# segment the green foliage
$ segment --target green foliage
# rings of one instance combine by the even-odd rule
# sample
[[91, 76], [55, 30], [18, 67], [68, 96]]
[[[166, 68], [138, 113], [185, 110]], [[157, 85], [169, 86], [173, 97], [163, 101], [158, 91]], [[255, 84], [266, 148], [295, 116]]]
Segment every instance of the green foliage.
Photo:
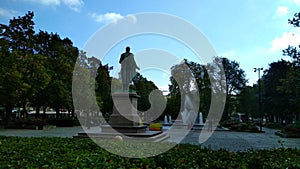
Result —
[[167, 107], [165, 113], [165, 114], [172, 115], [173, 118], [177, 117], [184, 99], [182, 95], [189, 93], [198, 92], [201, 101], [197, 109], [201, 112], [206, 116], [209, 110], [210, 106], [211, 98], [211, 94], [212, 90], [211, 89], [210, 79], [207, 71], [205, 66], [185, 59], [179, 65], [175, 65], [171, 68], [172, 72], [172, 76], [170, 78], [171, 85], [169, 87], [170, 92], [167, 103]]
[[129, 88], [136, 91], [137, 95], [139, 95], [140, 96], [138, 100], [137, 107], [139, 111], [145, 112], [144, 117], [145, 117], [144, 122], [150, 122], [156, 119], [161, 115], [164, 110], [164, 106], [166, 101], [165, 98], [162, 93], [154, 83], [141, 75], [141, 74], [137, 73], [135, 77], [133, 79], [133, 85]]
[[247, 122], [241, 123], [237, 121], [233, 120], [225, 120], [227, 121], [223, 121], [219, 124], [222, 124], [220, 125], [234, 131], [238, 131], [253, 132], [257, 132], [259, 131], [257, 127], [253, 123], [249, 123]]
[[238, 113], [239, 112], [245, 113], [247, 117], [251, 116], [252, 118], [255, 117], [259, 117], [258, 102], [258, 89], [257, 85], [252, 86], [254, 87], [248, 86], [243, 90], [241, 92], [238, 98], [239, 103], [237, 109]]
[[293, 96], [283, 91], [283, 83], [282, 79], [286, 79], [287, 77], [287, 73], [291, 67], [291, 63], [283, 60], [280, 61], [271, 63], [269, 69], [265, 70], [265, 74], [262, 78], [263, 83], [262, 88], [263, 94], [262, 101], [264, 109], [263, 112], [268, 114], [271, 115], [275, 115], [282, 118], [285, 116], [286, 108], [292, 105], [289, 102], [290, 98], [293, 97]]
[[[300, 51], [299, 53], [300, 44], [298, 47], [292, 46], [288, 46], [288, 48], [283, 50], [283, 55], [288, 56], [290, 56], [294, 61], [295, 62], [299, 64], [300, 60]], [[294, 26], [295, 27], [300, 27], [299, 20], [300, 22], [300, 12], [296, 13], [295, 13], [293, 18], [289, 19], [288, 18], [288, 23]]]
[[[286, 78], [281, 78], [282, 86], [279, 86], [279, 91], [284, 93], [287, 95], [292, 96], [287, 99], [289, 103], [288, 107], [285, 112], [285, 116], [289, 116], [291, 112], [297, 112], [297, 118], [299, 121], [300, 117], [299, 107], [300, 99], [300, 82], [300, 78], [299, 74], [300, 70], [300, 45], [296, 46], [288, 46], [288, 48], [283, 50], [283, 55], [285, 56], [289, 56], [292, 60], [293, 61], [290, 68], [286, 74]], [[288, 20], [289, 21], [287, 22], [295, 27], [300, 27], [299, 23], [299, 19], [300, 13], [295, 13], [293, 18]]]
[[226, 58], [216, 58], [217, 60], [220, 59], [221, 62], [223, 66], [226, 79], [226, 99], [225, 108], [223, 116], [223, 118], [227, 119], [226, 115], [230, 115], [234, 112], [236, 112], [238, 106], [238, 102], [236, 102], [237, 97], [246, 86], [246, 82], [247, 82], [245, 73], [243, 69], [241, 69], [239, 63], [235, 61], [230, 61], [230, 60]]
[[77, 118], [63, 117], [65, 118], [58, 118], [60, 119], [54, 118], [50, 118], [46, 120], [47, 124], [52, 125], [56, 125], [58, 127], [66, 127], [79, 126], [80, 124]]
[[299, 13], [295, 13], [293, 18], [292, 19], [288, 19], [288, 23], [294, 25], [296, 27], [300, 27], [300, 21], [299, 23], [300, 19], [300, 11]]
[[292, 127], [300, 129], [300, 121], [297, 121], [293, 124], [291, 124]]
[[5, 126], [6, 129], [35, 129], [37, 125], [38, 126], [41, 126], [48, 125], [48, 124], [47, 120], [46, 120], [42, 118], [36, 118], [29, 117], [22, 119], [18, 119], [13, 122], [12, 122]]
[[265, 124], [265, 127], [273, 129], [282, 129], [284, 126], [284, 124], [279, 123], [275, 123], [269, 122]]
[[258, 127], [251, 123], [238, 123], [240, 124], [233, 125], [229, 128], [232, 130], [239, 131], [254, 132], [258, 132], [259, 131]]
[[[98, 100], [98, 106], [99, 106], [102, 113], [105, 114], [112, 112], [113, 107], [113, 103], [111, 95], [112, 91], [111, 89], [112, 83], [112, 79], [109, 75], [109, 66], [107, 65], [102, 65], [101, 62], [99, 62], [97, 67], [99, 68], [94, 68], [97, 70], [96, 83], [96, 89], [95, 89], [97, 97], [98, 97], [97, 102]], [[90, 64], [91, 66], [91, 62], [90, 60]]]
[[[38, 114], [40, 108], [45, 108], [49, 106], [55, 108], [57, 112], [63, 107], [69, 110], [73, 108], [71, 96], [71, 82], [73, 69], [78, 53], [78, 49], [74, 47], [72, 42], [69, 38], [61, 39], [59, 35], [42, 31], [36, 34], [34, 30], [34, 20], [33, 22], [34, 12], [29, 12], [24, 15], [10, 20], [8, 25], [0, 24], [0, 59], [1, 57], [0, 84], [1, 89], [0, 96], [0, 105], [6, 107], [6, 122], [9, 123], [12, 107], [21, 107], [25, 110], [26, 106], [30, 106], [35, 107]], [[60, 117], [58, 113], [56, 117]]]
[[245, 88], [246, 87], [246, 83], [247, 81], [245, 77], [245, 73], [243, 69], [241, 69], [239, 63], [235, 61], [230, 61], [229, 59], [225, 58], [220, 58], [223, 65], [224, 70], [226, 78], [226, 90], [228, 95], [232, 95], [239, 94], [241, 90]]
[[[126, 158], [112, 154], [101, 148], [89, 139], [55, 138], [31, 138], [9, 137], [0, 137], [0, 168], [217, 168], [221, 169], [236, 168], [255, 168], [259, 169], [266, 168], [300, 168], [300, 149], [286, 149], [282, 148], [270, 150], [250, 150], [246, 152], [231, 152], [224, 150], [220, 150], [216, 151], [198, 146], [186, 144], [179, 145], [164, 153], [157, 156], [146, 158]], [[120, 144], [126, 144], [126, 142], [120, 142]], [[157, 143], [160, 144], [168, 144], [166, 143]]]
[[20, 101], [17, 99], [21, 98], [21, 101], [24, 101], [24, 95], [28, 95], [32, 96], [34, 93], [30, 91], [33, 81], [24, 81], [29, 74], [26, 69], [27, 66], [32, 64], [34, 59], [34, 31], [33, 29], [34, 23], [32, 20], [34, 15], [33, 12], [28, 12], [25, 16], [14, 18], [10, 20], [8, 25], [0, 24], [0, 56], [1, 60], [0, 81], [1, 90], [0, 95], [0, 104], [5, 106], [7, 114], [5, 120], [6, 124], [8, 123], [11, 115], [11, 111], [13, 106]]
[[294, 133], [299, 133], [300, 135], [300, 121], [295, 122], [294, 124], [290, 124], [283, 128], [282, 130], [283, 132]]
[[[201, 65], [197, 63], [189, 61], [185, 59], [180, 64], [176, 65], [171, 68], [172, 72], [172, 77], [170, 78], [171, 84], [170, 86], [169, 84], [170, 96], [171, 97], [168, 101], [167, 111], [176, 112], [177, 114], [180, 110], [180, 106], [182, 102], [181, 95], [191, 92], [192, 94], [196, 88], [200, 98], [199, 111], [203, 113], [205, 118], [210, 108], [211, 98], [211, 93], [216, 93], [219, 95], [226, 94], [226, 101], [225, 110], [226, 114], [236, 111], [238, 104], [236, 97], [246, 86], [247, 79], [246, 81], [244, 70], [242, 70], [237, 62], [228, 60], [227, 58], [221, 58], [217, 57], [214, 59], [214, 63], [210, 63], [207, 65]], [[223, 65], [224, 72], [222, 73], [220, 70]]]

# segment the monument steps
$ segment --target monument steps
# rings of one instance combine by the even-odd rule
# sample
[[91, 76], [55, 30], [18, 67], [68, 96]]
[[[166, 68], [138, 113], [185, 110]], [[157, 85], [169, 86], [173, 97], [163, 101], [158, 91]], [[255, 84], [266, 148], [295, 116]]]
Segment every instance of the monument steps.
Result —
[[112, 140], [117, 136], [121, 136], [123, 140], [127, 141], [128, 140], [144, 141], [149, 142], [158, 142], [167, 141], [169, 137], [167, 134], [161, 131], [147, 131], [143, 133], [122, 133], [122, 135], [119, 133], [110, 133], [106, 132], [100, 133], [79, 133], [75, 136], [72, 137], [75, 138], [95, 138], [108, 139]]

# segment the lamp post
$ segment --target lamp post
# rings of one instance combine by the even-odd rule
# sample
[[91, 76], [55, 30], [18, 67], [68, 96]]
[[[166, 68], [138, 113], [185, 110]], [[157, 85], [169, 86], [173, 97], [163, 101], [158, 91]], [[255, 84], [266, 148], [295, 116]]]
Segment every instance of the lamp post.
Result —
[[259, 123], [260, 131], [262, 131], [262, 119], [261, 104], [261, 88], [260, 75], [260, 71], [264, 69], [262, 68], [254, 68], [254, 72], [258, 72], [258, 96], [259, 106], [258, 104], [259, 108], [259, 114], [260, 118]]

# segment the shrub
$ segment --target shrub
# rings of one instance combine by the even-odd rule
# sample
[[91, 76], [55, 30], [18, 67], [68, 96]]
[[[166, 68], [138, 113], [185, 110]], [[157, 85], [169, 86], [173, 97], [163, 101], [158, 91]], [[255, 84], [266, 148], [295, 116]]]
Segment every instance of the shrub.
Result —
[[282, 129], [284, 126], [284, 124], [278, 123], [274, 123], [268, 122], [268, 124], [267, 122], [265, 126], [268, 128], [277, 129]]
[[39, 118], [27, 117], [29, 118], [22, 119], [18, 119], [14, 122], [13, 122], [8, 125], [4, 127], [7, 129], [35, 129], [36, 126], [42, 126], [47, 125], [47, 124], [46, 120], [42, 119], [43, 118]]
[[220, 122], [221, 126], [229, 128], [230, 127], [232, 127], [232, 125], [236, 125], [240, 123], [241, 122], [239, 122], [235, 120], [228, 120]]
[[[112, 154], [96, 145], [94, 142], [89, 139], [57, 138], [32, 138], [10, 137], [0, 137], [0, 168], [221, 168], [278, 168], [300, 168], [300, 149], [286, 149], [282, 148], [270, 150], [250, 150], [246, 152], [230, 152], [222, 149], [215, 151], [207, 148], [203, 148], [199, 146], [186, 144], [181, 144], [160, 155], [152, 157], [139, 159], [133, 158], [126, 158]], [[119, 144], [126, 144], [125, 140]], [[160, 144], [169, 144], [167, 143], [157, 143]]]
[[283, 128], [282, 131], [284, 132], [299, 133], [300, 133], [300, 122], [298, 121], [293, 124], [290, 124]]
[[236, 121], [228, 120], [229, 121], [225, 121], [221, 123], [222, 126], [231, 129], [229, 130], [240, 131], [246, 131], [255, 132], [259, 131], [259, 130], [255, 124], [251, 123], [241, 123]]
[[48, 124], [52, 125], [56, 125], [58, 127], [70, 127], [80, 125], [79, 121], [77, 120], [79, 119], [73, 118], [66, 117], [62, 118], [58, 118], [60, 119], [52, 118], [51, 118], [47, 120]]

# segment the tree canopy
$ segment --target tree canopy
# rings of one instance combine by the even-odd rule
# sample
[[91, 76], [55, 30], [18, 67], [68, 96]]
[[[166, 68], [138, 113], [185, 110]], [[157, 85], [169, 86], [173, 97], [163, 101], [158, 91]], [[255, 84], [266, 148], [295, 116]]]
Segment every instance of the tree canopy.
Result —
[[75, 62], [78, 55], [78, 49], [74, 47], [72, 41], [67, 38], [62, 39], [58, 34], [49, 33], [42, 31], [35, 33], [34, 29], [33, 12], [28, 12], [26, 15], [11, 19], [8, 25], [2, 24], [0, 26], [0, 54], [1, 60], [0, 85], [1, 89], [0, 96], [0, 104], [6, 108], [6, 121], [9, 121], [13, 107], [23, 107], [25, 111], [27, 106], [31, 106], [36, 108], [38, 115], [40, 108], [50, 106], [57, 110], [57, 116], [59, 116], [59, 109], [64, 108], [71, 110], [72, 108], [71, 85], [72, 73]]

